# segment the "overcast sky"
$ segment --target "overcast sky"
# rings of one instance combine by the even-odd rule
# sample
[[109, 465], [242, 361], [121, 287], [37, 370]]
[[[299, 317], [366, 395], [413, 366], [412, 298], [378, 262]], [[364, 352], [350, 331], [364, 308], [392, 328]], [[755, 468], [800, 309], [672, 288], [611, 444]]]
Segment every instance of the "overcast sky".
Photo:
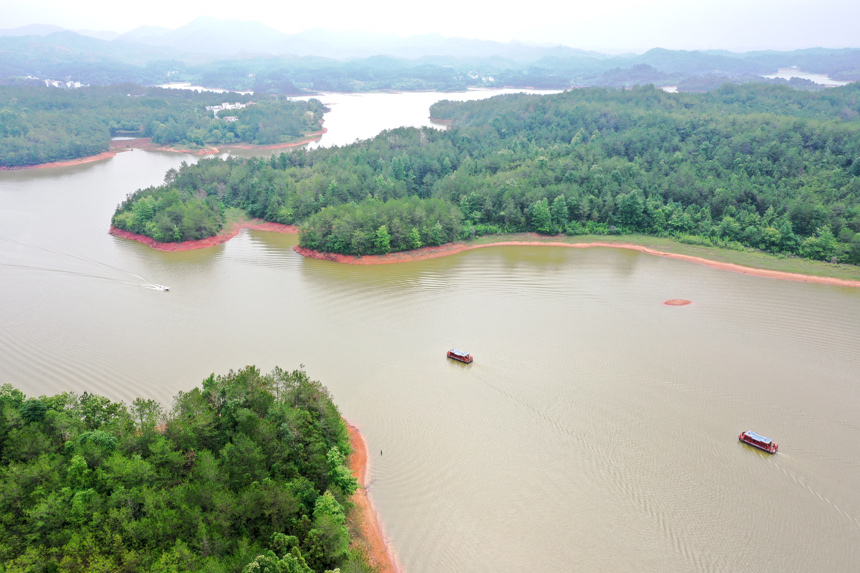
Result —
[[632, 51], [642, 52], [655, 47], [674, 49], [785, 50], [813, 47], [860, 47], [860, 0], [627, 0], [530, 0], [513, 4], [470, 0], [438, 0], [426, 3], [412, 3], [402, 0], [330, 0], [326, 1], [218, 0], [151, 0], [124, 2], [107, 0], [0, 0], [0, 28], [12, 28], [34, 23], [59, 25], [68, 28], [125, 32], [145, 24], [177, 28], [202, 15], [260, 21], [286, 33], [316, 28], [394, 32], [403, 36], [434, 32], [444, 36], [559, 44], [608, 52]]

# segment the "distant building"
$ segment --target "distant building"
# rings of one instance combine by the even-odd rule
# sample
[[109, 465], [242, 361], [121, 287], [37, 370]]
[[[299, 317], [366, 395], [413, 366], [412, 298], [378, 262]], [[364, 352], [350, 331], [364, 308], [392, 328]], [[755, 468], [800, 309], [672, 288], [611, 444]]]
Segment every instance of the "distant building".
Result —
[[218, 112], [225, 110], [240, 109], [246, 107], [250, 104], [245, 104], [237, 102], [232, 104], [225, 102], [220, 105], [210, 106], [206, 106], [205, 110], [213, 112], [213, 116], [217, 118]]
[[54, 80], [46, 79], [42, 81], [44, 81], [47, 87], [54, 87], [59, 88], [76, 89], [82, 87], [88, 87], [88, 84], [83, 84], [78, 81], [71, 81]]

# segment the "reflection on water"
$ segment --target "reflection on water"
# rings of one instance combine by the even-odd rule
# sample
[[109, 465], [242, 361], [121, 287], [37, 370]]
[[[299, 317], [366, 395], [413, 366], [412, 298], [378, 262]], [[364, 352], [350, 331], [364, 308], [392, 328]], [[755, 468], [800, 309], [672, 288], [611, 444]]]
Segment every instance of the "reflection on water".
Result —
[[[164, 253], [106, 234], [115, 204], [136, 188], [157, 183], [166, 169], [190, 158], [134, 151], [102, 163], [60, 170], [0, 173], [0, 230], [8, 240], [0, 241], [0, 381], [13, 383], [29, 395], [88, 390], [116, 399], [155, 398], [169, 406], [172, 395], [199, 384], [206, 376], [251, 364], [294, 368], [301, 364], [331, 390], [343, 414], [364, 432], [372, 453], [370, 492], [401, 560], [409, 572], [593, 570], [725, 571], [852, 570], [860, 559], [860, 387], [857, 383], [860, 346], [860, 290], [747, 277], [630, 251], [533, 247], [486, 248], [439, 259], [399, 265], [349, 266], [302, 258], [290, 249], [297, 237], [247, 231], [223, 245], [195, 252]], [[779, 441], [781, 452], [773, 457], [738, 443], [737, 434], [749, 428]], [[467, 366], [444, 358], [451, 346], [472, 352], [476, 362]], [[168, 294], [132, 284], [131, 274], [172, 287]], [[675, 297], [694, 301], [687, 307], [669, 307], [661, 303]]]

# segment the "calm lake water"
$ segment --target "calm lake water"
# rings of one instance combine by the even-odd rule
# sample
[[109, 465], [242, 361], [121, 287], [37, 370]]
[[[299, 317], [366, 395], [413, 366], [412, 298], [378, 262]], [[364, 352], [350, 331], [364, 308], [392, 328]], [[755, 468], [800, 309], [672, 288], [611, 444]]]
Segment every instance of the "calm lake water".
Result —
[[[798, 284], [727, 273], [684, 262], [613, 249], [489, 248], [435, 260], [387, 266], [348, 266], [303, 258], [292, 251], [296, 236], [246, 231], [226, 245], [185, 253], [162, 253], [106, 234], [113, 209], [129, 192], [162, 181], [164, 171], [193, 156], [136, 151], [119, 154], [113, 160], [62, 169], [0, 173], [0, 383], [10, 382], [30, 396], [84, 390], [131, 402], [135, 397], [154, 398], [168, 406], [178, 390], [189, 390], [210, 374], [255, 364], [265, 370], [301, 365], [330, 389], [343, 415], [361, 428], [371, 451], [371, 493], [389, 538], [407, 572], [474, 572], [474, 571], [854, 571], [860, 562], [860, 289]], [[781, 447], [774, 457], [738, 443], [737, 434], [749, 428], [774, 438]], [[369, 136], [363, 131], [336, 133], [335, 109], [349, 117], [349, 103], [383, 95], [343, 96], [345, 102], [333, 107], [329, 134], [335, 142]], [[387, 111], [426, 118], [426, 112], [413, 108], [413, 94], [385, 95]], [[445, 359], [446, 349], [456, 346], [475, 355], [470, 366]], [[662, 304], [668, 298], [690, 298], [692, 306], [670, 307]], [[169, 294], [147, 288], [146, 281], [171, 285]]]
[[[367, 139], [377, 135], [380, 131], [405, 126], [425, 127], [435, 125], [430, 121], [429, 109], [432, 104], [440, 100], [469, 101], [513, 93], [524, 93], [523, 89], [505, 89], [501, 90], [473, 90], [451, 93], [423, 92], [354, 94], [344, 93], [325, 93], [315, 96], [297, 98], [306, 100], [312, 97], [318, 99], [332, 111], [325, 114], [325, 126], [328, 131], [321, 141], [310, 144], [311, 148], [318, 146], [348, 145], [359, 139]], [[541, 94], [559, 93], [559, 90], [528, 90], [528, 93]]]
[[794, 78], [806, 79], [818, 84], [821, 84], [830, 87], [844, 86], [851, 82], [835, 80], [824, 74], [805, 72], [796, 68], [779, 68], [776, 74], [762, 76], [772, 79], [779, 78], [788, 80]]

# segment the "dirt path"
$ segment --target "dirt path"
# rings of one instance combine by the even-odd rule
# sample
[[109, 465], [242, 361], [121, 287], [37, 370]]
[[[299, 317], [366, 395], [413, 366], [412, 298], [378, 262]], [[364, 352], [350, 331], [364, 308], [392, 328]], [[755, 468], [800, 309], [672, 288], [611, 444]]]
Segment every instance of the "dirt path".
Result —
[[347, 424], [353, 452], [348, 461], [350, 469], [359, 483], [359, 489], [353, 494], [353, 501], [358, 518], [362, 539], [368, 550], [368, 558], [371, 565], [375, 567], [379, 573], [402, 573], [391, 548], [387, 544], [378, 517], [366, 492], [368, 464], [367, 446], [363, 437], [355, 426]]

